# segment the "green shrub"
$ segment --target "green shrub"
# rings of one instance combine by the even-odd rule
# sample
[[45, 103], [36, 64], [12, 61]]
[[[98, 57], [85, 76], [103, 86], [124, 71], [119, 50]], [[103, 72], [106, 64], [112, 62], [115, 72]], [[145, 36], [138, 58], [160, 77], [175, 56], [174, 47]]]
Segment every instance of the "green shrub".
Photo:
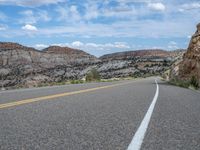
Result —
[[73, 80], [69, 83], [74, 84], [75, 84], [75, 80]]
[[85, 82], [82, 80], [71, 80], [70, 83], [73, 84], [81, 84]]
[[100, 81], [101, 77], [100, 79], [100, 75], [96, 69], [92, 69], [91, 71], [86, 74], [86, 80], [87, 82], [96, 81]]
[[190, 85], [196, 89], [200, 88], [199, 87], [199, 84], [197, 78], [194, 76], [192, 76], [190, 81]]

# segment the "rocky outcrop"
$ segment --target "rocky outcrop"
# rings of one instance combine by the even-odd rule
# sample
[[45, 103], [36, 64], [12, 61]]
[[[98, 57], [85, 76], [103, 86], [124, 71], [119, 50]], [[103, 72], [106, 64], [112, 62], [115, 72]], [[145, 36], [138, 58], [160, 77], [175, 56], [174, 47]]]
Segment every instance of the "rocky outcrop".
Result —
[[101, 73], [104, 78], [117, 77], [124, 77], [128, 76], [141, 77], [151, 75], [160, 75], [170, 68], [172, 62], [176, 61], [181, 56], [182, 56], [185, 51], [186, 50], [165, 51], [166, 50], [154, 49], [148, 49], [150, 50], [145, 50], [131, 51], [108, 54], [101, 57], [100, 58], [102, 61], [103, 65], [98, 69]]
[[193, 77], [194, 77], [199, 80], [198, 81], [200, 84], [200, 22], [197, 26], [197, 30], [193, 36], [192, 37], [187, 50], [185, 54], [183, 56], [182, 60], [173, 65], [171, 72], [171, 79], [176, 79], [188, 81]]
[[0, 73], [1, 85], [8, 86], [17, 86], [15, 85], [21, 86], [25, 85], [30, 86], [44, 82], [56, 82], [64, 80], [74, 79], [81, 78], [85, 75], [82, 73], [87, 67], [99, 62], [99, 59], [91, 55], [80, 50], [64, 47], [58, 47], [54, 46], [43, 50], [44, 51], [39, 51], [33, 48], [26, 47], [15, 43], [0, 43]]
[[96, 68], [100, 74], [102, 78], [108, 79], [109, 78], [133, 76], [142, 76], [147, 75], [162, 74], [165, 70], [169, 69], [172, 61], [174, 61], [179, 53], [178, 51], [174, 52], [170, 52], [162, 50], [145, 50], [124, 52], [105, 55], [99, 58], [97, 58], [83, 51], [66, 47], [51, 46], [41, 51], [35, 49], [30, 47], [26, 47], [15, 43], [6, 43], [0, 42], [0, 85], [3, 85], [4, 87], [19, 86], [36, 86], [42, 83], [59, 82], [64, 81], [84, 78], [88, 71], [89, 71], [93, 68]]

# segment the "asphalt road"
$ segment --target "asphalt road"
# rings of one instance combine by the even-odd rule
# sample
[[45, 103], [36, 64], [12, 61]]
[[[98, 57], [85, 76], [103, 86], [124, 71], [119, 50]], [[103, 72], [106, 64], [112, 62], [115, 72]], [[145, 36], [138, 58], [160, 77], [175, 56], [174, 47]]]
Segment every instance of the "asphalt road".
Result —
[[[200, 93], [191, 90], [169, 85], [164, 82], [157, 79], [159, 89], [158, 98], [155, 98], [155, 94], [158, 90], [155, 82], [155, 78], [148, 78], [144, 79], [105, 83], [95, 83], [75, 85], [71, 85], [33, 89], [27, 89], [7, 91], [0, 92], [0, 150], [126, 150], [135, 140], [136, 135], [141, 135], [144, 131], [144, 137], [139, 139], [141, 145], [138, 150], [200, 150]], [[149, 113], [150, 107], [154, 98], [156, 104], [152, 107], [153, 113]], [[147, 129], [140, 132], [140, 129], [143, 123], [147, 125]], [[144, 120], [146, 116], [149, 117], [149, 122]]]

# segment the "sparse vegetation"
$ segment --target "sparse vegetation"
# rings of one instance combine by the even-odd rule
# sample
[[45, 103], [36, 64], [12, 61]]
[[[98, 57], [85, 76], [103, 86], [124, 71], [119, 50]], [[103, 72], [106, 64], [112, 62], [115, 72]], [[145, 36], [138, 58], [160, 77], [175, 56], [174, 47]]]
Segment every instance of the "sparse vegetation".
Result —
[[168, 82], [170, 83], [170, 84], [182, 87], [187, 88], [198, 89], [199, 88], [199, 84], [197, 78], [194, 76], [192, 76], [190, 80], [191, 81], [187, 81], [174, 79]]
[[73, 80], [69, 83], [74, 84], [81, 84], [85, 82], [82, 80]]
[[192, 76], [190, 82], [190, 86], [191, 86], [196, 89], [200, 88], [199, 87], [199, 84], [197, 78], [194, 76]]
[[86, 78], [87, 83], [88, 82], [95, 81], [100, 81], [101, 79], [99, 72], [95, 69], [92, 69], [91, 71], [87, 73]]
[[36, 85], [33, 86], [36, 87], [43, 87], [50, 86], [54, 86], [59, 85], [57, 86], [61, 85], [65, 85], [70, 83], [66, 81], [59, 81], [61, 82], [56, 82], [44, 83], [40, 83]]
[[187, 81], [180, 80], [176, 79], [172, 79], [174, 80], [169, 81], [170, 84], [182, 87], [187, 88], [189, 87], [190, 83]]

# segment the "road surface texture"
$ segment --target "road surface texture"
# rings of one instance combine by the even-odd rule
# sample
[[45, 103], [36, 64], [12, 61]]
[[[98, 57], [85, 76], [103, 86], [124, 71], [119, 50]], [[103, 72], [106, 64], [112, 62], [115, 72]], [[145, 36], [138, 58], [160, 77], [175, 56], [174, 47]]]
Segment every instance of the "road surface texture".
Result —
[[[92, 83], [76, 85], [69, 85], [52, 87], [16, 90], [6, 91], [0, 92], [0, 150], [127, 150], [125, 149], [134, 150], [200, 150], [200, 93], [191, 90], [169, 85], [157, 78], [158, 86], [153, 78], [144, 79], [103, 83]], [[138, 149], [132, 147], [130, 143], [138, 142], [142, 142]], [[140, 130], [142, 125], [146, 125], [146, 130]], [[142, 138], [137, 139], [137, 136], [144, 134]], [[159, 91], [157, 99], [154, 94]], [[149, 117], [149, 121], [145, 121], [145, 117]], [[151, 107], [153, 111], [150, 114]]]

